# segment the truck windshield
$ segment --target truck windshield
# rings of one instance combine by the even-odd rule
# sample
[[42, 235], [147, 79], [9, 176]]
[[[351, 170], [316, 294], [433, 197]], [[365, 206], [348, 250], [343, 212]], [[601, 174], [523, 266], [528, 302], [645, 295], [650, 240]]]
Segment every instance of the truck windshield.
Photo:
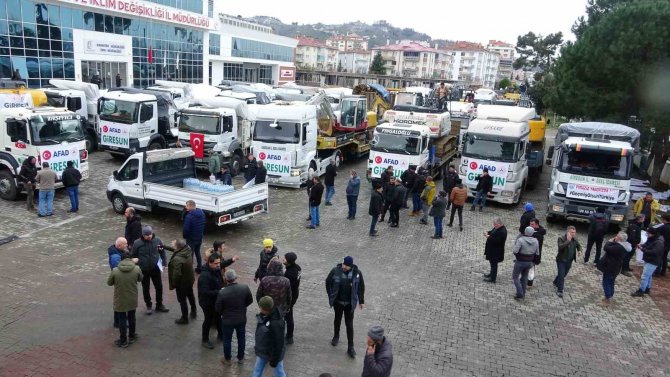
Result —
[[605, 149], [593, 150], [587, 149], [582, 147], [581, 151], [571, 150], [566, 153], [562, 153], [560, 161], [559, 170], [563, 172], [575, 173], [579, 173], [590, 176], [607, 177], [611, 177], [621, 179], [629, 179], [632, 160], [631, 152], [625, 156], [621, 156], [621, 150], [603, 150]]
[[100, 119], [115, 122], [129, 124], [133, 124], [137, 122], [137, 116], [138, 112], [137, 109], [139, 105], [138, 103], [106, 98], [102, 98], [99, 111]]
[[41, 145], [58, 144], [64, 141], [80, 141], [84, 139], [84, 135], [80, 120], [73, 115], [35, 115], [30, 118], [30, 128], [32, 143], [35, 145]]
[[489, 140], [480, 138], [475, 135], [467, 135], [465, 141], [463, 151], [463, 155], [467, 157], [486, 159], [495, 161], [510, 162], [515, 162], [518, 158], [518, 142], [514, 141], [507, 141]]
[[396, 98], [395, 105], [406, 106], [410, 106], [417, 105], [415, 102], [416, 95], [413, 93], [406, 92], [404, 93], [398, 93], [396, 94]]
[[[276, 122], [265, 120], [258, 120], [255, 124], [253, 136], [254, 140], [275, 143], [283, 143], [296, 144], [300, 142], [300, 123], [288, 122]], [[275, 125], [276, 123], [276, 127], [272, 127]]]
[[209, 116], [189, 114], [182, 113], [179, 119], [179, 131], [184, 132], [193, 132], [214, 135], [221, 134], [221, 125], [218, 116]]
[[66, 107], [66, 98], [63, 96], [56, 94], [47, 92], [46, 94], [47, 100], [47, 105], [53, 107], [60, 107], [58, 108]]
[[420, 154], [420, 138], [413, 136], [382, 134], [376, 134], [374, 140], [372, 150], [381, 152], [405, 154], [410, 155], [416, 155]]

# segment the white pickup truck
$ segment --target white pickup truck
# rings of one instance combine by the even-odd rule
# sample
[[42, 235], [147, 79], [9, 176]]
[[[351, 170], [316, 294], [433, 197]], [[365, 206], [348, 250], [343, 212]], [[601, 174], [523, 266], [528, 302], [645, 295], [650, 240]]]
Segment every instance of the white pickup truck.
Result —
[[[118, 213], [123, 213], [128, 206], [147, 211], [159, 208], [182, 210], [187, 200], [194, 200], [197, 206], [203, 210], [208, 217], [212, 217], [218, 226], [231, 224], [246, 220], [254, 216], [268, 211], [268, 184], [264, 183], [241, 189], [237, 189], [227, 192], [218, 192], [184, 187], [185, 183], [197, 179], [193, 150], [185, 148], [148, 151], [132, 154], [125, 162], [119, 170], [114, 172], [110, 178], [106, 192], [114, 210]], [[224, 189], [224, 185], [210, 189]]]

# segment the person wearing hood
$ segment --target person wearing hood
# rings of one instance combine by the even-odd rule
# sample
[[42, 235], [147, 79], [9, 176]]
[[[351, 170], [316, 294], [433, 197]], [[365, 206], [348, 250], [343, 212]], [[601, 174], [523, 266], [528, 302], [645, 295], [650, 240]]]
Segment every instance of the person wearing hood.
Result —
[[594, 266], [597, 265], [601, 255], [602, 246], [604, 238], [609, 228], [609, 219], [605, 212], [605, 207], [598, 207], [595, 214], [589, 215], [589, 225], [586, 250], [584, 256], [584, 264], [588, 264], [592, 248], [595, 243], [596, 252], [594, 260]]
[[525, 204], [524, 208], [524, 212], [520, 218], [519, 234], [523, 234], [525, 230], [529, 225], [530, 227], [530, 221], [536, 217], [533, 204], [529, 202]]
[[663, 255], [664, 245], [664, 240], [658, 229], [659, 228], [650, 227], [646, 229], [648, 237], [646, 243], [642, 245], [638, 245], [638, 249], [642, 250], [644, 265], [640, 281], [640, 288], [630, 295], [634, 297], [641, 297], [645, 294], [650, 294], [650, 290], [652, 285], [652, 279], [653, 273], [661, 264], [661, 259]]
[[267, 269], [269, 262], [278, 254], [278, 249], [274, 243], [273, 239], [268, 238], [263, 240], [263, 249], [260, 253], [260, 258], [259, 265], [255, 273], [254, 278], [254, 282], [258, 283], [258, 281], [263, 279], [267, 274]]
[[285, 253], [284, 259], [285, 271], [284, 276], [290, 281], [291, 291], [291, 305], [285, 316], [287, 329], [286, 336], [286, 344], [293, 344], [294, 322], [294, 307], [299, 295], [299, 290], [301, 275], [301, 267], [296, 262], [297, 256], [294, 252]]
[[256, 297], [257, 301], [261, 298], [267, 296], [271, 297], [275, 305], [283, 316], [284, 316], [291, 306], [292, 299], [291, 284], [288, 278], [284, 277], [284, 267], [278, 256], [276, 257], [269, 262], [267, 269], [267, 275], [263, 277], [257, 289]]
[[34, 201], [35, 196], [34, 192], [36, 187], [36, 180], [37, 172], [36, 159], [34, 156], [30, 156], [25, 160], [24, 160], [21, 166], [19, 174], [19, 181], [22, 182], [27, 196], [26, 203], [28, 212], [29, 211], [35, 210]]
[[458, 212], [459, 225], [460, 231], [463, 231], [463, 220], [462, 216], [463, 208], [468, 196], [467, 188], [464, 187], [460, 178], [456, 178], [455, 183], [455, 187], [451, 189], [450, 198], [450, 203], [452, 204], [450, 216], [450, 220], [448, 226], [452, 227], [454, 219], [454, 215]]
[[354, 220], [356, 215], [357, 209], [357, 201], [360, 189], [360, 178], [355, 170], [351, 170], [350, 178], [347, 184], [346, 191], [346, 195], [348, 207], [348, 215], [347, 219]]
[[140, 268], [133, 262], [132, 257], [129, 252], [123, 252], [122, 259], [117, 266], [112, 270], [107, 280], [107, 284], [114, 287], [114, 300], [113, 304], [115, 315], [119, 322], [119, 326], [120, 338], [115, 343], [118, 347], [125, 348], [131, 343], [135, 342], [137, 338], [136, 331], [136, 311], [138, 304], [138, 292], [137, 283], [143, 280], [143, 276]]
[[543, 245], [544, 238], [546, 235], [546, 229], [540, 225], [540, 221], [536, 218], [535, 218], [530, 221], [530, 225], [528, 225], [534, 229], [533, 237], [538, 240], [539, 248], [539, 254], [535, 258], [532, 266], [529, 272], [528, 279], [527, 287], [532, 287], [534, 282], [536, 266], [540, 264], [541, 260]]
[[335, 266], [330, 272], [325, 281], [330, 306], [334, 309], [335, 318], [334, 321], [334, 335], [331, 341], [331, 346], [338, 346], [340, 329], [343, 315], [345, 322], [348, 345], [347, 353], [351, 358], [355, 357], [356, 353], [354, 349], [354, 329], [353, 325], [354, 313], [357, 306], [362, 310], [365, 302], [364, 298], [365, 286], [362, 272], [358, 268], [353, 262], [352, 256], [346, 256], [341, 263]]
[[632, 249], [631, 252], [626, 253], [623, 260], [621, 274], [628, 277], [632, 277], [630, 266], [630, 261], [635, 254], [633, 251], [637, 248], [641, 241], [641, 235], [642, 227], [644, 223], [645, 219], [645, 215], [639, 214], [632, 220], [630, 220], [628, 226], [626, 230], [627, 236], [627, 240], [630, 244]]
[[390, 377], [393, 363], [392, 347], [390, 342], [384, 335], [384, 329], [380, 326], [377, 325], [370, 328], [367, 335], [367, 347], [363, 371], [361, 377]]
[[278, 308], [274, 303], [271, 297], [266, 296], [257, 301], [261, 313], [256, 315], [257, 323], [255, 335], [255, 345], [254, 349], [257, 357], [253, 372], [251, 377], [261, 377], [265, 368], [268, 364], [275, 369], [274, 374], [275, 377], [285, 377], [286, 373], [284, 369], [283, 360], [285, 352], [285, 343], [284, 339], [285, 327], [285, 322]]
[[485, 248], [485, 256], [490, 264], [490, 273], [484, 275], [484, 281], [486, 282], [495, 283], [497, 278], [498, 264], [504, 260], [504, 250], [507, 237], [507, 231], [502, 221], [499, 217], [495, 217], [493, 221], [493, 229], [483, 233], [486, 239]]
[[428, 214], [431, 207], [436, 194], [436, 188], [435, 183], [432, 176], [428, 175], [426, 178], [426, 183], [424, 188], [420, 196], [421, 202], [421, 210], [423, 214], [422, 218], [420, 220], [421, 224], [427, 225]]
[[181, 311], [181, 317], [175, 320], [175, 324], [189, 324], [187, 299], [190, 304], [191, 310], [190, 315], [191, 319], [195, 319], [197, 315], [196, 305], [193, 290], [193, 286], [195, 279], [193, 269], [193, 262], [192, 251], [185, 240], [172, 240], [171, 247], [164, 247], [168, 250], [172, 252], [168, 266], [169, 290], [176, 290], [177, 299], [180, 305]]
[[539, 244], [537, 239], [533, 237], [535, 231], [533, 227], [529, 226], [524, 229], [523, 235], [519, 235], [516, 240], [513, 248], [513, 252], [515, 259], [512, 277], [516, 290], [516, 295], [513, 297], [517, 300], [523, 300], [525, 297], [527, 286], [528, 274], [533, 265], [534, 260], [539, 254]]
[[126, 219], [125, 232], [125, 237], [127, 241], [130, 246], [134, 245], [135, 241], [142, 237], [142, 231], [141, 216], [137, 215], [135, 209], [131, 207], [127, 207], [125, 210], [124, 215]]
[[183, 230], [183, 237], [186, 241], [190, 249], [195, 255], [197, 263], [195, 270], [198, 274], [201, 270], [202, 264], [202, 259], [200, 251], [203, 239], [206, 222], [206, 216], [202, 209], [196, 207], [196, 203], [192, 200], [188, 200], [186, 203], [185, 208], [187, 212], [184, 219]]
[[[128, 243], [125, 238], [121, 237], [116, 239], [115, 243], [108, 248], [108, 262], [111, 270], [117, 267], [121, 261], [124, 253], [129, 252], [128, 247]], [[114, 312], [114, 328], [119, 328], [119, 320], [118, 316], [116, 312]]]
[[604, 297], [602, 301], [603, 305], [609, 305], [614, 294], [615, 284], [615, 280], [621, 270], [625, 254], [632, 251], [632, 247], [627, 241], [628, 237], [625, 232], [619, 232], [616, 236], [608, 241], [604, 246], [604, 255], [597, 267], [602, 273], [602, 284], [604, 293]]
[[[152, 307], [152, 301], [150, 291], [150, 284], [153, 283], [156, 294], [156, 312], [170, 312], [163, 304], [163, 287], [161, 275], [164, 268], [167, 267], [167, 260], [163, 243], [153, 232], [152, 227], [147, 225], [142, 228], [142, 237], [136, 240], [132, 247], [132, 257], [138, 259], [138, 265], [142, 271], [143, 278], [142, 282], [143, 296], [146, 306], [146, 314], [150, 316], [153, 312]], [[159, 268], [161, 265], [163, 269]]]
[[212, 324], [216, 324], [218, 339], [223, 339], [223, 334], [221, 324], [221, 316], [216, 312], [215, 307], [216, 300], [219, 292], [224, 286], [223, 277], [221, 273], [221, 256], [217, 253], [212, 253], [207, 259], [207, 263], [198, 278], [198, 302], [203, 311], [204, 317], [204, 321], [202, 325], [202, 346], [208, 349], [213, 349], [214, 345], [209, 341], [209, 331]]
[[644, 197], [639, 198], [636, 202], [634, 206], [633, 211], [635, 216], [641, 214], [645, 215], [644, 227], [645, 229], [655, 222], [656, 216], [656, 212], [660, 209], [660, 205], [657, 199], [654, 199], [651, 192], [647, 192]]

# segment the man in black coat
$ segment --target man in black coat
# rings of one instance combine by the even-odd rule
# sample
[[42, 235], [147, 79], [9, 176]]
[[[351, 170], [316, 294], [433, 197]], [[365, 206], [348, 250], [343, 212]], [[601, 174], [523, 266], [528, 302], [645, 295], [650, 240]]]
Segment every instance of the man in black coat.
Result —
[[79, 206], [79, 185], [82, 178], [81, 173], [74, 166], [73, 161], [68, 161], [66, 169], [62, 172], [62, 182], [68, 194], [71, 204], [71, 208], [67, 212], [73, 213], [78, 212]]
[[216, 312], [215, 307], [216, 299], [219, 292], [224, 286], [223, 278], [221, 274], [221, 256], [217, 253], [213, 253], [209, 256], [205, 268], [201, 270], [198, 280], [198, 298], [199, 304], [203, 311], [204, 315], [204, 321], [202, 325], [202, 346], [209, 349], [214, 349], [214, 346], [209, 339], [209, 331], [213, 322], [216, 326], [218, 339], [223, 339], [223, 334], [221, 324], [221, 316]]
[[375, 228], [383, 208], [383, 204], [382, 187], [380, 184], [375, 184], [374, 189], [371, 195], [369, 210], [369, 214], [371, 217], [371, 223], [369, 233], [370, 236], [377, 236], [378, 234]]
[[320, 226], [320, 206], [324, 190], [324, 187], [321, 183], [319, 177], [314, 176], [313, 179], [313, 185], [311, 189], [309, 194], [310, 216], [310, 225], [306, 227], [309, 229], [316, 229], [316, 227]]
[[247, 154], [247, 163], [244, 165], [245, 173], [244, 172], [245, 183], [247, 183], [256, 178], [257, 163], [256, 160], [252, 153]]
[[470, 210], [475, 212], [475, 207], [479, 204], [479, 211], [482, 212], [485, 205], [488, 194], [492, 192], [493, 186], [493, 182], [492, 178], [489, 174], [489, 170], [486, 168], [484, 168], [482, 174], [476, 178], [478, 182], [475, 190], [476, 194], [474, 199]]
[[524, 208], [524, 212], [520, 218], [520, 222], [519, 231], [520, 234], [523, 234], [526, 227], [530, 226], [530, 222], [531, 220], [536, 218], [536, 213], [535, 215], [534, 207], [532, 203], [529, 202], [525, 204]]
[[532, 287], [535, 275], [535, 266], [539, 265], [541, 262], [542, 251], [544, 238], [546, 234], [546, 229], [541, 226], [540, 222], [536, 217], [529, 221], [529, 225], [535, 230], [533, 237], [538, 240], [539, 250], [539, 254], [535, 257], [533, 265], [529, 273], [527, 286]]
[[391, 176], [387, 184], [386, 185], [382, 184], [382, 195], [384, 202], [381, 213], [380, 217], [379, 222], [384, 222], [385, 216], [390, 207], [391, 202], [393, 195], [394, 197], [394, 192], [396, 188], [395, 181], [395, 177]]
[[257, 168], [255, 176], [255, 184], [259, 184], [264, 183], [266, 182], [267, 170], [264, 166], [264, 165], [263, 161], [258, 161], [257, 166]]
[[134, 242], [142, 237], [142, 231], [141, 216], [137, 215], [135, 209], [131, 207], [127, 207], [124, 213], [124, 215], [127, 221], [125, 228], [125, 237], [130, 247], [134, 246]]
[[486, 282], [495, 283], [497, 278], [498, 264], [504, 260], [504, 251], [507, 235], [507, 231], [502, 221], [499, 217], [495, 217], [493, 221], [493, 229], [487, 232], [483, 232], [486, 239], [485, 250], [485, 255], [490, 264], [490, 273], [484, 275]]
[[412, 211], [408, 216], [417, 216], [421, 212], [422, 206], [421, 195], [425, 187], [426, 183], [426, 173], [423, 167], [420, 167], [411, 190], [413, 203], [413, 207]]
[[455, 169], [454, 165], [450, 165], [443, 179], [443, 189], [447, 194], [446, 199], [447, 197], [447, 205], [446, 210], [450, 209], [451, 203], [450, 199], [450, 195], [452, 190], [456, 185], [456, 181], [459, 177]]
[[631, 245], [627, 241], [627, 234], [624, 232], [619, 232], [616, 236], [608, 241], [604, 246], [604, 254], [597, 267], [602, 273], [602, 284], [605, 298], [602, 301], [604, 305], [609, 305], [610, 301], [614, 294], [615, 280], [621, 270], [625, 254], [632, 251]]
[[258, 301], [260, 313], [256, 315], [257, 323], [256, 322], [255, 343], [254, 351], [257, 357], [256, 365], [253, 376], [261, 376], [267, 364], [276, 369], [275, 376], [285, 376], [286, 374], [284, 370], [283, 359], [285, 352], [285, 342], [284, 338], [285, 328], [285, 322], [278, 307], [274, 303], [271, 297], [265, 296]]
[[663, 236], [659, 234], [659, 229], [654, 227], [649, 227], [647, 230], [648, 240], [642, 245], [638, 245], [638, 249], [642, 250], [644, 264], [640, 280], [640, 288], [631, 294], [634, 297], [641, 297], [645, 294], [650, 294], [650, 290], [652, 285], [652, 280], [653, 272], [661, 265], [661, 261], [664, 251], [664, 241]]
[[399, 213], [400, 209], [403, 205], [407, 192], [406, 188], [402, 185], [400, 180], [396, 179], [392, 197], [390, 198], [391, 203], [389, 208], [390, 212], [389, 222], [391, 223], [390, 227], [399, 227]]
[[416, 174], [416, 165], [410, 165], [408, 169], [403, 172], [400, 178], [402, 182], [402, 185], [406, 188], [403, 204], [403, 208], [409, 208], [407, 204], [407, 198], [411, 195], [411, 191], [415, 183], [417, 175]]
[[330, 163], [326, 168], [324, 179], [326, 190], [325, 205], [328, 206], [332, 205], [332, 198], [335, 193], [335, 177], [337, 176], [336, 167], [336, 161], [334, 156]]
[[164, 270], [167, 266], [168, 261], [166, 257], [164, 246], [161, 240], [154, 234], [151, 226], [144, 226], [142, 229], [142, 237], [136, 240], [132, 247], [132, 258], [138, 258], [138, 265], [142, 272], [143, 278], [142, 282], [143, 296], [146, 306], [146, 314], [150, 316], [153, 312], [152, 307], [152, 301], [150, 293], [150, 284], [154, 284], [156, 295], [156, 312], [168, 312], [169, 310], [163, 304], [163, 298], [162, 271], [159, 267], [160, 264]]
[[30, 156], [25, 160], [24, 160], [21, 166], [18, 178], [20, 182], [22, 182], [24, 187], [26, 191], [27, 199], [27, 210], [30, 211], [35, 209], [34, 202], [35, 195], [37, 170], [36, 163], [36, 159], [34, 156]]
[[331, 341], [331, 346], [336, 346], [339, 342], [339, 335], [341, 322], [344, 315], [348, 344], [347, 354], [353, 358], [356, 354], [353, 341], [354, 335], [354, 329], [353, 324], [354, 312], [357, 306], [362, 310], [365, 303], [365, 285], [362, 273], [354, 263], [352, 256], [346, 256], [341, 264], [336, 265], [330, 272], [326, 279], [326, 288], [330, 305], [334, 310], [335, 314], [334, 327], [334, 335]]
[[294, 306], [298, 299], [301, 274], [301, 267], [296, 263], [297, 255], [293, 251], [285, 254], [283, 262], [286, 268], [284, 274], [285, 277], [289, 279], [291, 287], [291, 305], [288, 311], [285, 315], [287, 329], [286, 334], [286, 344], [293, 344], [294, 322]]
[[226, 288], [219, 291], [216, 301], [215, 306], [217, 313], [221, 314], [221, 320], [223, 335], [223, 344], [224, 356], [220, 358], [220, 362], [225, 365], [230, 365], [232, 356], [232, 337], [234, 331], [236, 333], [238, 349], [237, 356], [238, 362], [241, 364], [244, 359], [246, 327], [247, 315], [247, 307], [253, 303], [253, 298], [250, 288], [245, 284], [238, 284], [236, 272], [232, 269], [228, 269], [225, 274]]
[[664, 250], [660, 266], [656, 270], [654, 273], [654, 276], [665, 276], [667, 268], [668, 262], [668, 255], [670, 251], [670, 215], [664, 214], [661, 219], [661, 225], [657, 226], [659, 230], [660, 235], [667, 241], [664, 241]]
[[604, 207], [598, 207], [595, 214], [590, 215], [589, 218], [590, 225], [588, 230], [586, 251], [584, 255], [584, 264], [588, 263], [592, 247], [595, 245], [596, 251], [594, 262], [594, 266], [596, 266], [600, 258], [604, 238], [609, 228], [609, 220]]
[[641, 241], [641, 233], [643, 225], [645, 221], [645, 214], [638, 214], [635, 219], [629, 221], [628, 226], [626, 230], [627, 236], [627, 241], [631, 244], [632, 252], [626, 253], [623, 260], [621, 273], [625, 276], [629, 277], [633, 276], [631, 272], [630, 265], [630, 261], [635, 254], [635, 250]]

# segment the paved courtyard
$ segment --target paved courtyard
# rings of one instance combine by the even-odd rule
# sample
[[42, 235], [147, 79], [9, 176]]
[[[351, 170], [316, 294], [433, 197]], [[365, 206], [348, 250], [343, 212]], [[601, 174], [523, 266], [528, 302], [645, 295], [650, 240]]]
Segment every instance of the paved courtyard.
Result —
[[[637, 278], [618, 277], [616, 287], [616, 303], [611, 309], [598, 306], [602, 292], [599, 273], [591, 266], [576, 264], [567, 279], [564, 299], [556, 297], [551, 282], [555, 273], [556, 240], [567, 224], [549, 225], [542, 263], [537, 269], [536, 283], [523, 303], [513, 300], [511, 247], [522, 208], [491, 204], [483, 214], [466, 211], [464, 232], [446, 227], [444, 240], [431, 240], [432, 229], [401, 213], [400, 228], [391, 230], [386, 222], [379, 225], [380, 238], [368, 238], [369, 217], [367, 213], [370, 184], [363, 182], [357, 219], [348, 221], [344, 190], [347, 174], [344, 168], [336, 180], [335, 206], [322, 208], [321, 228], [307, 231], [304, 220], [307, 214], [305, 190], [270, 189], [271, 213], [234, 226], [207, 228], [206, 245], [217, 239], [226, 239], [229, 256], [239, 254], [241, 258], [233, 267], [255, 293], [253, 278], [263, 237], [275, 239], [281, 253], [295, 251], [303, 271], [300, 297], [297, 304], [295, 344], [287, 348], [285, 364], [289, 376], [315, 377], [326, 371], [340, 377], [361, 375], [366, 328], [381, 323], [394, 347], [393, 376], [666, 376], [670, 365], [670, 319], [658, 308], [670, 300], [666, 290], [652, 291], [652, 297], [637, 299], [628, 296], [638, 285]], [[102, 152], [91, 155], [91, 178], [81, 186], [81, 211], [77, 214], [67, 214], [68, 203], [65, 192], [56, 193], [56, 217], [42, 219], [25, 211], [23, 202], [0, 201], [0, 238], [16, 234], [21, 238], [0, 248], [0, 376], [249, 376], [254, 362], [253, 343], [255, 304], [248, 311], [246, 363], [223, 369], [217, 360], [222, 353], [220, 343], [214, 351], [200, 347], [201, 312], [197, 321], [182, 327], [174, 324], [178, 309], [175, 293], [166, 289], [165, 302], [171, 313], [146, 316], [138, 311], [138, 342], [124, 350], [112, 346], [119, 333], [112, 328], [112, 289], [105, 284], [109, 272], [106, 248], [123, 232], [124, 218], [114, 213], [104, 193], [109, 174], [121, 164]], [[346, 255], [352, 255], [366, 281], [366, 308], [355, 315], [357, 359], [347, 358], [345, 346], [331, 347], [333, 313], [328, 306], [324, 283], [328, 271]], [[493, 215], [501, 216], [510, 231], [505, 262], [501, 266], [497, 285], [481, 282], [489, 264], [483, 259], [483, 231], [490, 229]], [[151, 225], [164, 242], [182, 235], [178, 213], [142, 213], [143, 223]], [[523, 198], [535, 203], [539, 219], [544, 220], [548, 172], [546, 168], [540, 185]], [[365, 171], [364, 160], [344, 167]], [[578, 226], [579, 240], [585, 245], [585, 226]]]

